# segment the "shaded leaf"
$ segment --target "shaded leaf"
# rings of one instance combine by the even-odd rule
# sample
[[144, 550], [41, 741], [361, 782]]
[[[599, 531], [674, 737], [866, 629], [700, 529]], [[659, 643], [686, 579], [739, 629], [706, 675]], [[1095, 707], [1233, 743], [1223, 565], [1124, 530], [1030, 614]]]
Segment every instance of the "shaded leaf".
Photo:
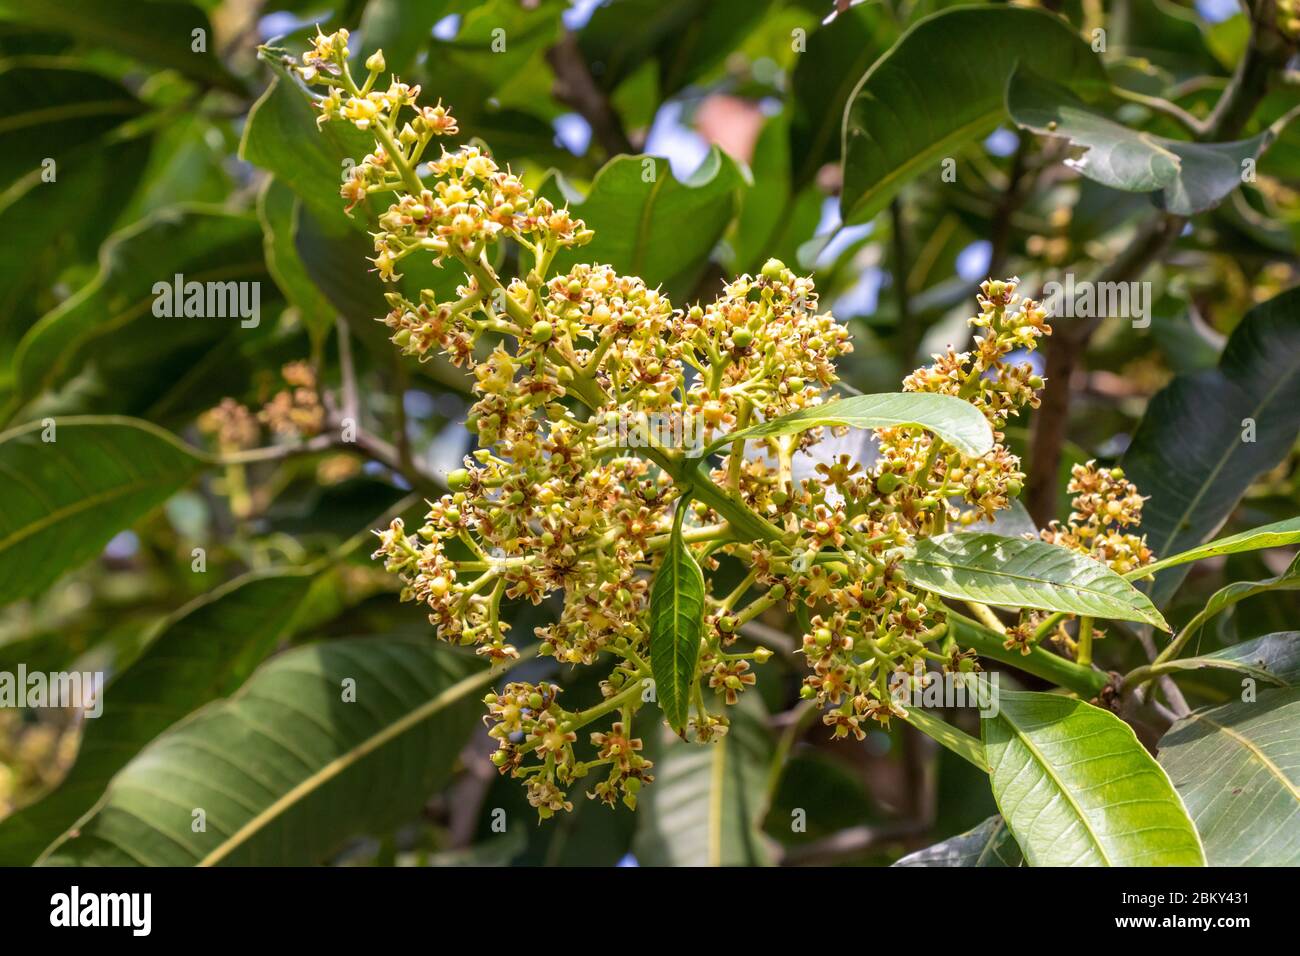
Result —
[[203, 463], [194, 451], [169, 434], [146, 422], [108, 416], [63, 419], [54, 423], [54, 441], [43, 441], [46, 426], [38, 421], [0, 433], [0, 468], [7, 490], [0, 508], [0, 605], [38, 593], [65, 573], [92, 559], [117, 532], [129, 527], [193, 478]]
[[1162, 671], [1173, 670], [1194, 670], [1208, 668], [1228, 670], [1271, 684], [1289, 686], [1300, 684], [1300, 632], [1290, 631], [1269, 634], [1204, 655], [1167, 661], [1160, 665]]
[[1104, 619], [1140, 621], [1168, 631], [1169, 627], [1148, 598], [1108, 567], [1086, 556], [1047, 542], [959, 532], [940, 535], [918, 541], [913, 553], [899, 565], [908, 582], [946, 597], [1006, 607], [1058, 611]]
[[[1139, 530], [1158, 557], [1173, 555], [1200, 544], [1221, 526], [1255, 478], [1276, 466], [1291, 450], [1300, 431], [1300, 417], [1293, 412], [1300, 406], [1300, 288], [1289, 290], [1250, 310], [1231, 334], [1217, 368], [1177, 378], [1153, 397], [1121, 462], [1128, 477], [1147, 497]], [[1159, 574], [1150, 590], [1154, 603], [1162, 606], [1181, 583], [1186, 571], [1172, 570]], [[1243, 441], [1244, 429], [1253, 428], [1253, 441]]]
[[1159, 742], [1159, 759], [1175, 785], [1199, 831], [1211, 866], [1294, 866], [1300, 864], [1300, 687], [1262, 692], [1257, 699], [1196, 711], [1175, 723]]
[[969, 831], [903, 857], [892, 865], [902, 867], [1017, 867], [1025, 865], [1019, 848], [1001, 816], [993, 816]]
[[62, 783], [48, 796], [0, 822], [0, 865], [28, 865], [97, 801], [113, 775], [152, 740], [178, 720], [212, 700], [231, 694], [292, 628], [298, 609], [313, 583], [309, 571], [251, 575], [232, 581], [176, 613], [159, 628], [142, 653], [125, 672], [113, 678], [102, 695], [102, 715], [87, 720], [75, 763]]
[[1137, 739], [1132, 729], [1115, 715], [1083, 702], [1052, 694], [1001, 691], [998, 715], [980, 721], [992, 786], [999, 809], [1030, 866], [1199, 866], [1205, 863], [1204, 852], [1188, 814], [1165, 773]]
[[[114, 778], [100, 803], [41, 862], [54, 865], [307, 865], [323, 861], [352, 835], [385, 830], [416, 811], [429, 794], [444, 782], [475, 720], [474, 695], [490, 683], [490, 671], [469, 669], [466, 659], [428, 643], [381, 638], [321, 642], [285, 653], [262, 667], [231, 698], [209, 705], [150, 744]], [[193, 832], [193, 810], [205, 810], [206, 831]], [[344, 681], [355, 680], [355, 701], [344, 701]]]
[[940, 160], [953, 157], [963, 144], [989, 133], [1005, 116], [1004, 95], [1009, 78], [1018, 63], [1057, 78], [1078, 92], [1101, 91], [1108, 84], [1099, 58], [1064, 19], [1038, 10], [1004, 6], [950, 8], [918, 22], [866, 72], [851, 94], [845, 111], [842, 135], [843, 187], [840, 206], [844, 223], [864, 222], [881, 210], [904, 184], [928, 169], [938, 178]]

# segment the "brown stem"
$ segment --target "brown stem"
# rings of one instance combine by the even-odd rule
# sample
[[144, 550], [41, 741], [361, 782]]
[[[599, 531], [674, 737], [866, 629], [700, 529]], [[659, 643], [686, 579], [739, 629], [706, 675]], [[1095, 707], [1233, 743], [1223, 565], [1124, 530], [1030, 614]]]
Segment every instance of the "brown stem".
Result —
[[608, 156], [637, 153], [624, 128], [620, 118], [606, 95], [594, 82], [574, 33], [566, 31], [559, 41], [547, 52], [547, 58], [555, 73], [556, 78], [553, 93], [557, 99], [573, 108], [590, 124], [594, 136]]

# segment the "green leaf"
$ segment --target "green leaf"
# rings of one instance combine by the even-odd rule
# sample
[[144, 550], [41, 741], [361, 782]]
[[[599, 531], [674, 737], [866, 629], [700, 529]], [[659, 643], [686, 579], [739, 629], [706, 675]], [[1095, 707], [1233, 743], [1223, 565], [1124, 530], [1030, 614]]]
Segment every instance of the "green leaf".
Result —
[[109, 416], [68, 418], [54, 422], [50, 429], [38, 421], [0, 433], [0, 468], [7, 490], [0, 508], [0, 605], [39, 593], [59, 577], [96, 556], [116, 533], [130, 526], [194, 477], [202, 463], [196, 453], [171, 435], [146, 422]]
[[[173, 69], [194, 80], [238, 94], [246, 93], [243, 86], [214, 55], [216, 39], [207, 15], [197, 6], [175, 0], [61, 0], [57, 5], [37, 0], [0, 0], [0, 20], [14, 21], [40, 29], [67, 33], [90, 44], [105, 47], [153, 66]], [[195, 31], [202, 30], [205, 50], [195, 51]]]
[[674, 177], [667, 159], [644, 156], [619, 156], [600, 168], [585, 197], [557, 172], [538, 190], [559, 205], [567, 202], [574, 216], [582, 219], [597, 235], [587, 246], [562, 251], [556, 258], [556, 270], [562, 272], [578, 262], [606, 263], [622, 274], [641, 276], [651, 286], [661, 285], [673, 300], [689, 296], [707, 265], [710, 254], [739, 210], [738, 194], [746, 183], [744, 171], [728, 156], [715, 146], [696, 172], [683, 182]]
[[257, 282], [266, 276], [260, 230], [254, 217], [230, 214], [212, 207], [171, 207], [117, 233], [102, 247], [100, 270], [94, 279], [37, 322], [22, 339], [15, 355], [16, 393], [12, 403], [18, 408], [47, 390], [61, 387], [84, 369], [130, 365], [137, 380], [130, 395], [107, 395], [99, 410], [145, 410], [174, 380], [150, 381], [145, 368], [169, 368], [178, 357], [195, 364], [224, 339], [252, 330], [241, 328], [242, 317], [159, 317], [153, 314], [157, 282], [172, 284], [178, 272], [188, 282]]
[[918, 706], [906, 707], [908, 714], [903, 719], [917, 729], [982, 771], [988, 771], [981, 743], [977, 740], [943, 720], [928, 713]]
[[967, 832], [901, 858], [892, 865], [902, 867], [1017, 867], [1025, 865], [1023, 855], [1002, 818], [995, 815]]
[[[1293, 412], [1300, 406], [1300, 288], [1291, 289], [1250, 310], [1231, 334], [1217, 368], [1179, 377], [1152, 398], [1121, 462], [1128, 477], [1147, 498], [1139, 530], [1158, 557], [1174, 555], [1178, 559], [1156, 564], [1159, 569], [1194, 559], [1177, 554], [1200, 544], [1219, 528], [1257, 477], [1275, 467], [1291, 450], [1300, 432], [1300, 417]], [[1150, 592], [1156, 605], [1163, 605], [1182, 581], [1186, 571], [1167, 571], [1156, 578]]]
[[699, 657], [703, 624], [705, 588], [702, 571], [681, 536], [681, 522], [686, 506], [682, 501], [667, 550], [653, 581], [650, 598], [650, 660], [659, 705], [672, 728], [680, 733], [687, 722], [692, 693], [696, 685], [696, 669]]
[[992, 534], [951, 533], [917, 541], [914, 553], [902, 561], [900, 567], [908, 582], [949, 598], [1015, 608], [1028, 608], [1069, 613], [1103, 619], [1138, 621], [1169, 631], [1168, 625], [1146, 596], [1104, 565], [1091, 558], [1047, 542], [1003, 537]]
[[1256, 699], [1196, 711], [1175, 723], [1159, 743], [1159, 760], [1173, 781], [1199, 831], [1210, 866], [1297, 866], [1300, 860], [1300, 687], [1265, 691]]
[[931, 432], [966, 456], [981, 457], [993, 447], [993, 434], [985, 416], [971, 404], [955, 397], [935, 394], [906, 392], [859, 395], [804, 409], [727, 435], [711, 444], [702, 455], [706, 456], [736, 440], [766, 438], [799, 433], [820, 426], [843, 426], [862, 429], [905, 427], [921, 428]]
[[[1294, 686], [1300, 683], [1300, 632], [1290, 631], [1269, 634], [1204, 655], [1170, 660], [1158, 665], [1161, 673], [1173, 670], [1195, 670], [1208, 668], [1232, 671], [1273, 685]], [[1300, 583], [1293, 580], [1292, 587], [1300, 587]]]
[[[493, 679], [490, 670], [470, 670], [466, 659], [429, 643], [387, 638], [324, 641], [285, 653], [262, 667], [231, 698], [209, 705], [150, 744], [116, 776], [95, 808], [40, 861], [51, 865], [307, 865], [321, 862], [355, 834], [384, 831], [417, 811], [432, 791], [445, 782], [475, 720], [474, 696]], [[193, 832], [194, 809], [206, 812], [206, 831]], [[355, 700], [345, 700], [354, 685]]]
[[1132, 192], [1159, 193], [1154, 199], [1163, 210], [1186, 217], [1213, 208], [1242, 184], [1242, 161], [1257, 158], [1276, 134], [1268, 131], [1248, 140], [1222, 143], [1197, 143], [1174, 140], [1130, 129], [1085, 106], [1067, 89], [1020, 67], [1011, 78], [1006, 102], [1011, 116], [1018, 125], [1039, 134], [1065, 138], [1085, 152], [1067, 164], [1085, 176], [1107, 187]]
[[450, 0], [370, 0], [365, 6], [359, 29], [362, 46], [354, 55], [356, 66], [352, 67], [354, 75], [365, 76], [364, 61], [377, 50], [382, 49], [387, 70], [398, 76], [406, 77], [408, 72], [415, 64], [418, 54], [429, 45], [432, 27], [449, 12]]
[[1142, 579], [1167, 568], [1222, 555], [1286, 546], [1300, 542], [1300, 516], [1268, 524], [1204, 544], [1164, 558], [1152, 564], [1128, 573], [1126, 577], [1132, 580]]
[[161, 626], [142, 653], [125, 672], [115, 675], [102, 695], [102, 714], [86, 721], [77, 758], [66, 778], [53, 792], [0, 822], [0, 866], [28, 865], [99, 799], [110, 779], [151, 740], [199, 706], [234, 692], [293, 627], [298, 610], [310, 589], [315, 575], [305, 571], [251, 574], [227, 583], [179, 611]]
[[1009, 78], [1018, 63], [1056, 78], [1084, 94], [1105, 89], [1108, 83], [1099, 59], [1068, 23], [1054, 15], [1021, 7], [971, 7], [949, 9], [917, 22], [866, 72], [849, 98], [842, 129], [843, 185], [840, 206], [844, 223], [864, 222], [881, 210], [904, 184], [929, 169], [938, 178], [940, 160], [953, 157], [965, 143], [989, 133], [1005, 116], [1004, 96]]
[[317, 126], [318, 112], [312, 106], [313, 96], [295, 76], [288, 72], [283, 63], [269, 54], [265, 57], [277, 76], [249, 111], [239, 149], [240, 158], [270, 172], [293, 190], [319, 220], [334, 231], [347, 229], [364, 230], [374, 211], [370, 199], [361, 202], [350, 217], [344, 212], [345, 202], [339, 195], [346, 171], [374, 149], [373, 138], [348, 123], [331, 121]]
[[998, 697], [999, 714], [980, 721], [992, 786], [999, 809], [1030, 866], [1201, 866], [1206, 860], [1197, 833], [1169, 779], [1137, 739], [1131, 727], [1112, 714], [1084, 702], [1057, 695], [1001, 691]]
[[264, 253], [267, 266], [276, 283], [289, 301], [298, 311], [303, 323], [316, 342], [322, 342], [333, 326], [333, 319], [337, 313], [329, 299], [312, 280], [297, 250], [296, 243], [299, 200], [291, 190], [279, 180], [269, 177], [259, 197], [258, 212], [264, 235]]
[[631, 75], [647, 58], [658, 61], [660, 94], [664, 99], [705, 74], [723, 59], [764, 16], [772, 5], [772, 0], [618, 0], [598, 6], [579, 35], [579, 44], [601, 88], [611, 91]]
[[766, 865], [772, 862], [769, 844], [759, 828], [767, 809], [767, 780], [773, 746], [765, 725], [765, 714], [757, 694], [748, 693], [736, 707], [727, 709], [731, 725], [725, 737], [706, 745], [671, 738], [653, 752], [655, 781], [640, 792], [633, 851], [639, 863], [646, 866], [723, 866]]

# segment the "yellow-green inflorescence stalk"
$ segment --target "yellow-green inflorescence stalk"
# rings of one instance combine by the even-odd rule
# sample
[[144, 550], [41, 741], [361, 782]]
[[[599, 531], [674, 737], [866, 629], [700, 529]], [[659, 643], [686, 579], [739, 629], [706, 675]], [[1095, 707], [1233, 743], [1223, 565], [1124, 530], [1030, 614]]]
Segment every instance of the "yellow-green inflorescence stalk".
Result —
[[[1013, 350], [1031, 350], [1049, 330], [1042, 307], [1016, 294], [1016, 279], [983, 283], [973, 351], [947, 354], [907, 378], [905, 389], [958, 396], [985, 412], [999, 441], [990, 454], [971, 460], [917, 428], [878, 430], [879, 458], [867, 468], [843, 454], [800, 480], [794, 476], [795, 457], [824, 439], [825, 430], [724, 444], [727, 453], [713, 469], [687, 453], [745, 426], [829, 401], [837, 359], [852, 349], [847, 329], [819, 309], [814, 283], [777, 261], [728, 283], [713, 303], [677, 309], [660, 291], [602, 264], [582, 264], [555, 275], [556, 252], [588, 243], [593, 233], [473, 146], [425, 156], [432, 140], [459, 132], [447, 108], [418, 104], [419, 90], [395, 79], [381, 92], [382, 53], [371, 57], [361, 86], [349, 75], [346, 31], [318, 37], [297, 71], [308, 83], [325, 86], [319, 121], [346, 121], [375, 135], [376, 147], [341, 190], [349, 205], [388, 193], [392, 203], [380, 217], [373, 262], [382, 279], [392, 281], [406, 256], [425, 254], [464, 272], [457, 300], [441, 302], [427, 290], [415, 302], [392, 292], [385, 321], [403, 352], [425, 359], [439, 352], [472, 371], [477, 399], [467, 422], [479, 445], [413, 534], [398, 520], [381, 532], [377, 556], [404, 581], [403, 597], [426, 604], [439, 636], [499, 662], [517, 657], [501, 601], [564, 595], [559, 621], [536, 630], [541, 653], [571, 666], [611, 662], [600, 700], [575, 711], [561, 705], [557, 685], [516, 682], [485, 698], [498, 769], [525, 780], [530, 800], [543, 817], [568, 808], [571, 783], [592, 774], [591, 798], [632, 806], [651, 773], [631, 723], [648, 698], [648, 584], [670, 539], [675, 503], [691, 494], [683, 536], [709, 576], [724, 555], [738, 559], [750, 573], [727, 594], [709, 595], [688, 738], [708, 742], [727, 731], [726, 710], [755, 680], [752, 668], [771, 652], [732, 650], [744, 625], [774, 606], [808, 608], [801, 650], [810, 668], [802, 693], [820, 703], [834, 735], [864, 736], [864, 721], [899, 714], [887, 688], [890, 676], [926, 664], [970, 671], [974, 656], [951, 641], [939, 600], [906, 584], [896, 564], [912, 541], [1006, 507], [1022, 488], [1019, 460], [1002, 445], [1002, 428], [1043, 386], [1029, 365], [1006, 361]], [[505, 281], [493, 269], [490, 248], [505, 239], [517, 244], [526, 275]], [[578, 730], [598, 721], [607, 729], [588, 734], [593, 751], [577, 757]]]

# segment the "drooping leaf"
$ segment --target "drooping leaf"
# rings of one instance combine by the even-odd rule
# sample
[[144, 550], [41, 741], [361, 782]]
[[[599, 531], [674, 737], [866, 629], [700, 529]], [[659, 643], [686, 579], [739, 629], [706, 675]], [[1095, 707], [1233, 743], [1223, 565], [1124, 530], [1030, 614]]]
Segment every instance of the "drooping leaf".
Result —
[[1184, 647], [1205, 623], [1224, 610], [1250, 597], [1279, 590], [1300, 590], [1300, 559], [1296, 559], [1286, 571], [1274, 577], [1257, 581], [1235, 581], [1216, 591], [1202, 609], [1179, 631], [1178, 642]]
[[1165, 569], [1217, 556], [1291, 545], [1300, 542], [1300, 517], [1275, 522], [1209, 542], [1161, 559], [1147, 566], [1128, 573], [1126, 577], [1132, 580], [1142, 579]]
[[56, 5], [39, 0], [0, 0], [0, 20], [13, 21], [40, 29], [68, 33], [81, 40], [126, 54], [152, 66], [173, 69], [201, 83], [239, 94], [245, 93], [243, 86], [214, 55], [216, 39], [207, 16], [198, 6], [176, 0], [62, 0]]
[[981, 742], [943, 720], [928, 713], [920, 707], [909, 706], [904, 720], [949, 750], [985, 772], [987, 767]]
[[1300, 687], [1260, 692], [1259, 698], [1196, 711], [1175, 723], [1159, 742], [1159, 759], [1181, 796], [1201, 836], [1210, 866], [1294, 866], [1300, 864]]
[[949, 533], [918, 541], [913, 553], [899, 565], [908, 582], [949, 598], [1008, 607], [1058, 611], [1104, 619], [1139, 621], [1169, 631], [1163, 617], [1146, 596], [1103, 564], [1088, 557], [1047, 542], [1003, 537], [992, 534]]
[[1164, 771], [1138, 741], [1132, 729], [1115, 715], [1086, 703], [1057, 695], [1000, 691], [998, 715], [980, 721], [993, 791], [1002, 815], [1030, 866], [1204, 866], [1205, 855], [1188, 814]]
[[860, 395], [804, 409], [725, 436], [717, 440], [704, 451], [706, 456], [740, 438], [753, 439], [795, 434], [818, 426], [844, 426], [863, 429], [906, 427], [922, 428], [932, 432], [963, 454], [972, 457], [982, 456], [992, 448], [993, 434], [985, 416], [971, 404], [955, 397], [928, 393], [908, 393]]
[[674, 526], [669, 546], [652, 584], [650, 599], [650, 655], [659, 706], [674, 730], [681, 731], [687, 721], [692, 692], [696, 685], [696, 669], [699, 657], [703, 625], [705, 586], [701, 569], [682, 538], [679, 523]]
[[172, 436], [147, 422], [109, 416], [72, 418], [24, 425], [0, 434], [0, 472], [7, 488], [0, 509], [0, 605], [38, 593], [60, 577], [95, 556], [116, 533], [130, 526], [194, 477], [203, 463], [194, 451]]
[[849, 98], [843, 122], [841, 216], [845, 223], [864, 222], [881, 210], [906, 182], [930, 169], [938, 180], [940, 160], [952, 158], [965, 143], [989, 133], [1005, 116], [1004, 93], [1016, 63], [1054, 77], [1084, 95], [1104, 89], [1107, 83], [1099, 58], [1065, 20], [1042, 11], [1008, 6], [976, 6], [948, 9], [918, 22], [866, 72]]
[[331, 329], [336, 311], [330, 301], [314, 283], [299, 255], [296, 245], [298, 206], [301, 202], [289, 188], [277, 179], [269, 178], [259, 197], [258, 211], [264, 234], [265, 259], [269, 271], [288, 300], [298, 311], [304, 324], [316, 341], [322, 340]]
[[0, 866], [28, 865], [97, 801], [111, 778], [143, 747], [178, 720], [212, 700], [231, 694], [292, 627], [296, 614], [311, 586], [313, 574], [296, 571], [251, 575], [232, 581], [179, 611], [162, 625], [127, 671], [113, 677], [101, 696], [102, 714], [87, 720], [76, 760], [67, 777], [51, 794], [0, 822]]
[[[1121, 463], [1129, 477], [1146, 497], [1140, 530], [1159, 559], [1199, 545], [1214, 533], [1228, 517], [1252, 482], [1288, 455], [1300, 431], [1300, 417], [1293, 413], [1300, 404], [1300, 289], [1296, 287], [1250, 310], [1231, 334], [1217, 368], [1177, 378], [1152, 398]], [[1158, 574], [1150, 592], [1155, 603], [1162, 606], [1181, 583], [1186, 571], [1173, 570]]]
[[688, 295], [705, 268], [710, 254], [739, 209], [738, 193], [745, 185], [745, 175], [731, 158], [715, 147], [697, 170], [686, 181], [679, 181], [664, 158], [644, 156], [618, 156], [598, 171], [585, 197], [557, 173], [539, 191], [560, 206], [567, 202], [572, 213], [597, 234], [589, 244], [559, 253], [554, 264], [561, 273], [577, 262], [596, 262], [610, 265], [622, 274], [640, 276], [651, 286], [660, 285], [674, 301]]
[[735, 708], [727, 709], [731, 725], [725, 737], [705, 745], [671, 738], [653, 752], [655, 781], [641, 791], [633, 853], [641, 864], [649, 866], [719, 866], [766, 865], [772, 861], [768, 842], [759, 827], [767, 808], [766, 784], [772, 749], [758, 695], [749, 692]]
[[1204, 655], [1170, 660], [1161, 665], [1162, 670], [1195, 670], [1207, 668], [1231, 671], [1272, 685], [1293, 686], [1300, 684], [1300, 631], [1289, 631], [1269, 634]]
[[1160, 207], [1176, 215], [1189, 216], [1212, 208], [1241, 185], [1243, 161], [1256, 159], [1275, 135], [1269, 131], [1244, 141], [1220, 143], [1199, 143], [1174, 140], [1131, 129], [1082, 104], [1069, 90], [1021, 67], [1012, 77], [1007, 95], [1008, 111], [1016, 123], [1041, 135], [1064, 137], [1085, 152], [1067, 163], [1079, 173], [1110, 188], [1133, 192], [1158, 193], [1153, 197]]
[[[129, 363], [140, 380], [146, 367], [168, 368], [182, 356], [191, 368], [223, 340], [237, 334], [251, 334], [255, 326], [244, 327], [245, 321], [261, 324], [261, 314], [247, 320], [238, 315], [161, 317], [154, 314], [158, 282], [174, 288], [177, 273], [187, 282], [222, 282], [222, 305], [229, 305], [225, 283], [258, 283], [266, 277], [260, 231], [255, 218], [206, 207], [172, 207], [116, 233], [101, 250], [101, 268], [94, 279], [37, 322], [22, 339], [14, 357], [17, 384], [13, 405], [19, 408], [43, 392], [65, 385], [80, 371]], [[174, 383], [146, 381], [135, 386], [139, 394], [105, 395], [97, 411], [143, 411]], [[259, 311], [264, 299], [257, 285]], [[251, 299], [255, 286], [245, 286]], [[128, 401], [137, 408], [122, 408]]]
[[1025, 865], [1023, 855], [1002, 818], [995, 815], [969, 831], [903, 857], [892, 865], [901, 867], [1017, 867]]
[[[154, 741], [113, 778], [104, 796], [82, 822], [41, 859], [51, 865], [307, 865], [322, 862], [350, 836], [383, 831], [413, 813], [446, 778], [475, 720], [474, 696], [492, 680], [489, 670], [470, 670], [465, 659], [428, 643], [386, 638], [326, 641], [287, 652], [260, 668], [231, 698], [210, 705]], [[194, 832], [195, 810], [204, 811], [205, 830]]]

